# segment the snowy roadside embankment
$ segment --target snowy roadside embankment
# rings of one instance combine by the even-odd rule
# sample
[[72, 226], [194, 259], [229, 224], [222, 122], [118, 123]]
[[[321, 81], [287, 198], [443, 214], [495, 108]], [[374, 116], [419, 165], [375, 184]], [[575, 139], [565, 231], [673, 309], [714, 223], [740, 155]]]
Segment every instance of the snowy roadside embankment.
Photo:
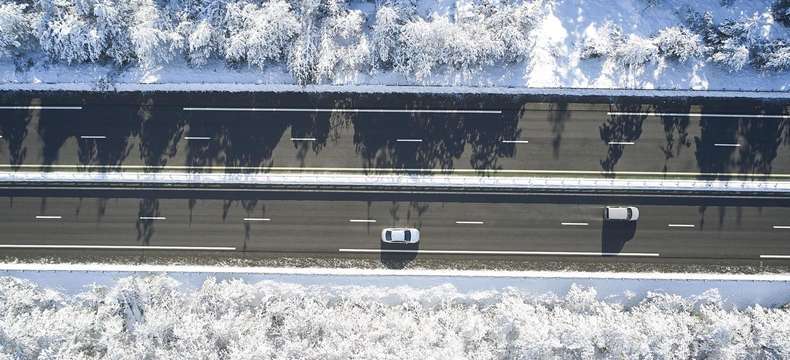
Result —
[[217, 90], [233, 89], [264, 90], [281, 85], [394, 86], [436, 86], [515, 89], [653, 89], [759, 91], [789, 91], [790, 87], [790, 2], [783, 0], [727, 1], [655, 0], [517, 0], [495, 1], [459, 0], [387, 0], [378, 2], [326, 0], [200, 0], [184, 2], [156, 2], [148, 0], [21, 1], [2, 0], [0, 8], [0, 89], [100, 89], [161, 90], [165, 88]]
[[[713, 276], [692, 275], [698, 280], [669, 280], [673, 275], [657, 274], [654, 279], [640, 280], [628, 274], [613, 274], [626, 279], [606, 278], [602, 273], [585, 278], [584, 274], [532, 274], [495, 273], [491, 276], [469, 273], [462, 277], [407, 271], [408, 276], [389, 274], [357, 275], [317, 269], [265, 269], [258, 273], [233, 273], [236, 269], [221, 269], [221, 273], [195, 273], [196, 267], [163, 274], [121, 272], [111, 267], [107, 271], [41, 272], [20, 270], [26, 266], [7, 264], [0, 278], [0, 354], [16, 358], [206, 358], [297, 358], [301, 359], [352, 358], [367, 359], [640, 358], [787, 358], [790, 354], [790, 310], [779, 306], [790, 301], [787, 277]], [[728, 296], [757, 299], [771, 286], [776, 304], [760, 305], [758, 300], [736, 307]], [[54, 270], [55, 265], [36, 265]]]

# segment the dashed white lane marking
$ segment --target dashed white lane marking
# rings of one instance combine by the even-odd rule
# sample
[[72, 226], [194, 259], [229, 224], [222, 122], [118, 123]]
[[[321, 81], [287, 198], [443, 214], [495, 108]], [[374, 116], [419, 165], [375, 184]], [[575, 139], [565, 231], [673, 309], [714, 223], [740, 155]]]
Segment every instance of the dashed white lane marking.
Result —
[[316, 138], [308, 137], [305, 137], [301, 138], [290, 138], [291, 141], [316, 141]]
[[62, 219], [62, 216], [51, 216], [43, 215], [39, 215], [34, 217], [37, 219]]
[[740, 147], [741, 145], [742, 144], [734, 143], [715, 143], [714, 146], [719, 147]]
[[254, 222], [264, 222], [271, 221], [271, 219], [269, 218], [243, 218], [243, 221]]
[[455, 221], [456, 224], [470, 224], [481, 225], [485, 223], [482, 221]]
[[83, 135], [79, 137], [82, 139], [106, 139], [106, 136], [98, 135]]
[[399, 138], [395, 140], [398, 142], [421, 142], [424, 140], [420, 139], [413, 139], [403, 138]]
[[790, 255], [760, 255], [760, 258], [771, 259], [790, 259]]
[[696, 226], [692, 224], [669, 224], [666, 226], [670, 227], [683, 228], [693, 228]]
[[786, 119], [790, 118], [790, 115], [753, 114], [727, 114], [705, 113], [673, 113], [639, 112], [607, 112], [607, 115], [612, 116], [675, 116], [698, 117], [712, 117], [735, 118], [763, 118]]
[[378, 221], [374, 219], [349, 219], [349, 222], [352, 223], [375, 223]]
[[355, 253], [405, 253], [428, 254], [446, 254], [450, 255], [454, 254], [467, 255], [532, 255], [555, 256], [609, 256], [632, 257], [657, 257], [661, 255], [657, 253], [619, 253], [597, 252], [559, 252], [547, 251], [480, 251], [458, 250], [424, 250], [378, 249], [362, 249], [340, 248], [338, 252]]
[[773, 229], [790, 229], [790, 225], [775, 225], [774, 224]]
[[109, 245], [58, 245], [42, 244], [30, 245], [0, 244], [0, 248], [38, 249], [70, 249], [119, 250], [191, 250], [214, 251], [235, 251], [236, 247], [219, 247], [197, 246], [192, 247], [186, 246], [131, 246]]
[[211, 138], [212, 137], [200, 136], [185, 136], [184, 139], [187, 140], [210, 140]]
[[264, 112], [337, 112], [360, 113], [428, 113], [451, 114], [502, 114], [502, 110], [475, 110], [431, 109], [369, 109], [339, 108], [247, 108], [229, 107], [225, 108], [219, 107], [183, 107], [183, 111], [241, 111]]
[[502, 143], [506, 143], [523, 144], [527, 144], [530, 142], [527, 140], [501, 140]]
[[40, 106], [35, 105], [31, 106], [0, 106], [0, 110], [82, 110], [82, 106]]
[[635, 143], [636, 142], [620, 141], [611, 141], [607, 143], [610, 145], [634, 145]]
[[168, 219], [166, 217], [158, 216], [142, 216], [138, 218], [141, 220], [164, 220]]
[[564, 226], [587, 226], [590, 224], [586, 222], [562, 222], [561, 225]]

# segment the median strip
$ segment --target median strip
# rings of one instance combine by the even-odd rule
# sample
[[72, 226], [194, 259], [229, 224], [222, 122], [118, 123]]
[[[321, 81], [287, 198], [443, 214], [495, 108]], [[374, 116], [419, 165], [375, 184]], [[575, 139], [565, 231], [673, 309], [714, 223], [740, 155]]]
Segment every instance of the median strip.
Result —
[[6, 244], [0, 244], [0, 248], [15, 249], [81, 249], [104, 250], [184, 250], [207, 251], [235, 251], [236, 247], [227, 247], [181, 246], [131, 246], [109, 245], [64, 245], [42, 244], [28, 245]]
[[551, 251], [482, 251], [460, 250], [417, 250], [395, 249], [362, 249], [342, 248], [337, 250], [342, 253], [397, 253], [420, 254], [435, 254], [458, 255], [516, 255], [539, 256], [607, 256], [630, 257], [660, 257], [659, 253], [621, 253], [599, 252], [573, 252]]

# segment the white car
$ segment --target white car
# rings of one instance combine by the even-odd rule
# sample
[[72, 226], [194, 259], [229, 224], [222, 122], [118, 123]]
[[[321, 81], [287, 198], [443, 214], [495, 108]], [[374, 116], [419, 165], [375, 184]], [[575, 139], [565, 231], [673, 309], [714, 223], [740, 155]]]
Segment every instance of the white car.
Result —
[[386, 228], [382, 230], [381, 236], [381, 240], [386, 243], [409, 244], [413, 244], [419, 242], [420, 236], [420, 231], [414, 228]]
[[639, 218], [639, 212], [637, 208], [632, 206], [626, 207], [619, 207], [607, 206], [604, 211], [604, 220], [611, 221], [637, 221]]

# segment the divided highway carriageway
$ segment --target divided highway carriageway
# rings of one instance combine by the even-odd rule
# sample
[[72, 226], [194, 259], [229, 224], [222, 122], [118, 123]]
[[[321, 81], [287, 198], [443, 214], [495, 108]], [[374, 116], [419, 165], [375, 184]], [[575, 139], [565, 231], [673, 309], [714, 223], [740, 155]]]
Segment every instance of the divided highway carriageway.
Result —
[[90, 169], [109, 171], [316, 171], [376, 173], [404, 170], [417, 173], [446, 172], [465, 174], [497, 173], [518, 176], [569, 176], [698, 177], [703, 176], [790, 179], [790, 106], [786, 100], [691, 99], [659, 100], [644, 98], [544, 97], [508, 95], [420, 95], [273, 93], [17, 93], [4, 93], [0, 100], [0, 170], [35, 171]]

